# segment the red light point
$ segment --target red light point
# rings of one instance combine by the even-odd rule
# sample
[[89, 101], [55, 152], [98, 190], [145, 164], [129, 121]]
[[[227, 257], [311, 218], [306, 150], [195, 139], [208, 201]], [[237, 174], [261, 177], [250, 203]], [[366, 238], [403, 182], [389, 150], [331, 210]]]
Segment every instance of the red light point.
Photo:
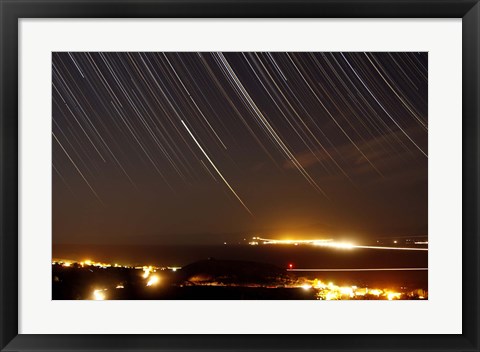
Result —
[[289, 268], [292, 269], [293, 268], [293, 264], [289, 264]]

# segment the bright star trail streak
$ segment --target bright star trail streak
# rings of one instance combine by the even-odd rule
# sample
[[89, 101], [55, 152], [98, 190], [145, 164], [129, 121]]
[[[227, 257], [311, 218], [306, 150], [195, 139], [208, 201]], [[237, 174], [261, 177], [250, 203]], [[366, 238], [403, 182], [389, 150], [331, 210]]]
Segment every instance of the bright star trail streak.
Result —
[[120, 240], [130, 243], [143, 236], [154, 242], [204, 241], [202, 233], [216, 240], [224, 234], [273, 237], [288, 232], [300, 235], [354, 233], [361, 238], [351, 238], [357, 244], [377, 236], [428, 235], [428, 52], [77, 52], [53, 52], [52, 57], [52, 189], [54, 238], [80, 243], [86, 235], [93, 242], [105, 235], [105, 242]]
[[217, 173], [221, 178], [230, 190], [249, 214], [253, 216], [252, 212], [249, 209], [242, 200], [237, 194], [224, 177], [204, 150], [198, 142], [192, 133], [183, 120], [181, 121], [184, 126], [201, 151], [205, 156]]

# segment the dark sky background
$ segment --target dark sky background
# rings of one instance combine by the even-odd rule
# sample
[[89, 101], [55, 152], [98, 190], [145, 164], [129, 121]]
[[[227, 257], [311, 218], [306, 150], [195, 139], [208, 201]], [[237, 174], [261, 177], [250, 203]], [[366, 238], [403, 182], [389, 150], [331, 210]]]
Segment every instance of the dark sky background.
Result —
[[348, 238], [358, 242], [376, 237], [427, 235], [428, 118], [428, 53], [116, 53], [52, 53], [53, 243], [130, 244], [223, 243], [224, 239], [258, 236], [281, 238]]

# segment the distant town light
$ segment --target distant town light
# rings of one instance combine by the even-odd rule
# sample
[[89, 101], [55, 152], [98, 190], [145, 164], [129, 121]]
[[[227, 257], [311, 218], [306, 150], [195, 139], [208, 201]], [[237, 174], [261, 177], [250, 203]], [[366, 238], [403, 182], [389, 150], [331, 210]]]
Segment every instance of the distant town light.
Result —
[[334, 292], [328, 292], [325, 297], [326, 300], [337, 300], [338, 298], [337, 294]]
[[398, 299], [401, 297], [401, 293], [391, 292], [390, 291], [387, 295], [387, 299], [389, 300]]
[[346, 295], [350, 297], [354, 297], [354, 293], [352, 288], [350, 287], [340, 287], [339, 290], [342, 295]]
[[144, 277], [142, 278], [146, 278], [145, 279], [149, 277], [151, 269], [148, 267], [144, 267], [143, 269], [143, 273], [144, 272], [142, 276]]
[[159, 281], [159, 277], [156, 275], [152, 275], [146, 285], [147, 286], [151, 286], [156, 285]]
[[94, 300], [105, 300], [106, 296], [104, 292], [102, 292], [106, 290], [107, 289], [96, 289], [98, 290], [94, 290], [93, 294], [94, 298]]

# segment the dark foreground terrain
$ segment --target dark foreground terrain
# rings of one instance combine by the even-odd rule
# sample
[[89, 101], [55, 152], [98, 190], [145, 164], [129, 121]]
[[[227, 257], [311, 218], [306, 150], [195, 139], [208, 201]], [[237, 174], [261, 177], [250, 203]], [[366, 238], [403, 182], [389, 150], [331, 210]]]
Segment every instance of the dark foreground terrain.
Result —
[[94, 263], [73, 263], [55, 262], [52, 266], [52, 299], [57, 300], [241, 300], [290, 300], [319, 299], [323, 300], [364, 299], [427, 299], [426, 287], [403, 286], [403, 281], [389, 287], [359, 286], [339, 286], [335, 283], [299, 273], [293, 273], [273, 265], [253, 262], [209, 259], [193, 263], [182, 268], [138, 267], [127, 267]]

